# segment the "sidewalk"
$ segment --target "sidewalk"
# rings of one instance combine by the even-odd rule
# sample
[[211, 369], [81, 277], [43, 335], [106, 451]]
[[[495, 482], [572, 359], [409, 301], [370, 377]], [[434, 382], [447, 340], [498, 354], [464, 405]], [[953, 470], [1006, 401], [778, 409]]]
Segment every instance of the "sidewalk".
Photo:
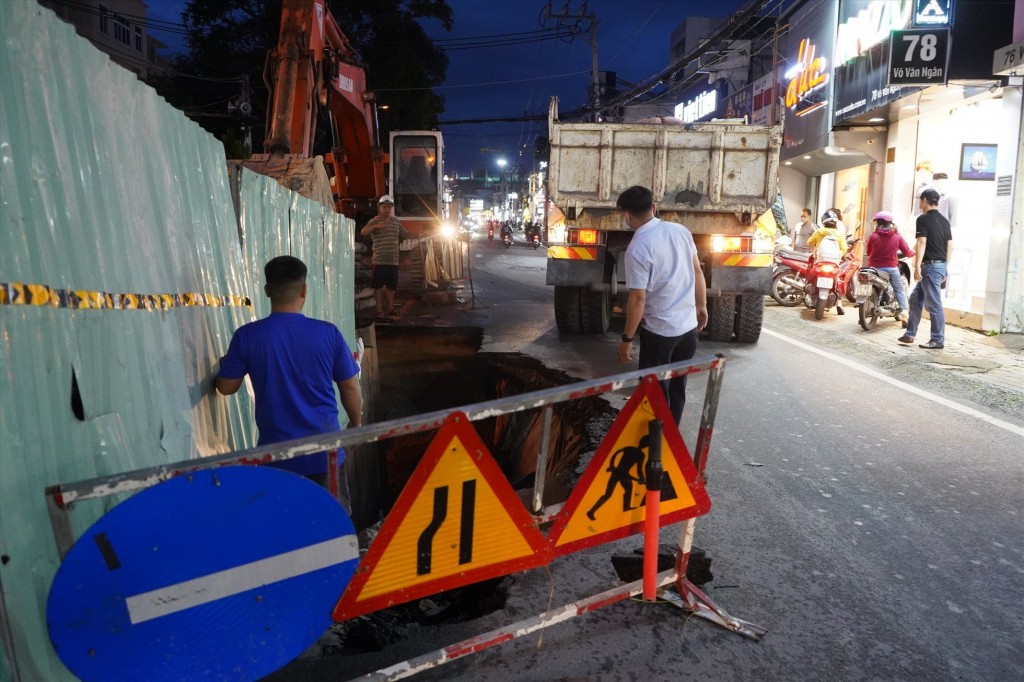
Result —
[[[944, 349], [940, 351], [928, 351], [918, 348], [917, 343], [906, 345], [895, 343], [896, 351], [908, 356], [915, 356], [936, 367], [960, 374], [970, 374], [974, 380], [981, 381], [1003, 389], [1024, 395], [1024, 334], [1003, 334], [991, 336], [969, 329], [946, 324]], [[894, 343], [893, 332], [888, 333], [875, 333], [862, 335], [867, 341], [892, 349]], [[926, 342], [928, 335], [929, 321], [924, 319], [918, 335]]]

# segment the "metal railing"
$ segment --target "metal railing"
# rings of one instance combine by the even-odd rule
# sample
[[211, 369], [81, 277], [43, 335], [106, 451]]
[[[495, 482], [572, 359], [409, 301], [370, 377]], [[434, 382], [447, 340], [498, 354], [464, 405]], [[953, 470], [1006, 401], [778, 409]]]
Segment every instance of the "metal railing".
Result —
[[473, 422], [512, 413], [543, 409], [541, 439], [531, 509], [534, 515], [548, 519], [559, 511], [561, 503], [545, 509], [542, 505], [553, 404], [612, 393], [638, 385], [645, 376], [654, 375], [659, 381], [704, 372], [709, 373], [694, 456], [697, 471], [702, 472], [709, 451], [725, 362], [724, 356], [718, 354], [566, 385], [354, 428], [332, 433], [307, 437], [199, 459], [192, 459], [72, 482], [49, 486], [45, 492], [50, 519], [59, 556], [63, 560], [75, 542], [69, 514], [77, 502], [139, 491], [178, 476], [205, 469], [229, 465], [252, 465], [283, 461], [310, 454], [385, 440], [438, 429], [452, 412], [463, 412]]

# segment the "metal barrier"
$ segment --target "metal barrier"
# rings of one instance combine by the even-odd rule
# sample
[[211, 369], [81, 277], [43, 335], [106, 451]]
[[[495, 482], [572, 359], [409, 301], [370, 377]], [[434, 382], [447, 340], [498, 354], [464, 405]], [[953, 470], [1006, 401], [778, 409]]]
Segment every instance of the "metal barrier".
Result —
[[[542, 507], [553, 409], [555, 404], [638, 387], [627, 408], [647, 390], [645, 406], [658, 401], [664, 413], [668, 410], [657, 382], [707, 371], [708, 377], [690, 476], [696, 479], [701, 495], [726, 358], [716, 355], [528, 393], [422, 415], [195, 460], [190, 460], [76, 482], [50, 486], [45, 494], [58, 552], [63, 560], [74, 543], [69, 514], [76, 502], [141, 490], [174, 477], [220, 466], [264, 464], [327, 450], [336, 453], [337, 449], [428, 431], [451, 428], [464, 417], [470, 422], [526, 411], [542, 409], [542, 429], [531, 508], [530, 532], [539, 535], [536, 526], [555, 520], [544, 549], [545, 559], [629, 535], [634, 526], [581, 541], [561, 538], [569, 522], [562, 512], [565, 504], [580, 504], [575, 490], [566, 503]], [[675, 569], [656, 575], [648, 565], [644, 580], [621, 585], [589, 598], [548, 611], [536, 617], [379, 671], [379, 679], [398, 679], [642, 593], [649, 599], [656, 588], [675, 587], [673, 595], [661, 589], [662, 598], [689, 612], [757, 641], [766, 630], [728, 615], [685, 577], [693, 539], [695, 520], [692, 515], [683, 524], [678, 544]], [[357, 607], [342, 607], [358, 578], [358, 572], [334, 614], [340, 620], [381, 608], [379, 598]], [[412, 600], [423, 592], [401, 593], [391, 604]], [[414, 479], [437, 448], [432, 443], [414, 475]], [[610, 481], [607, 495], [586, 513], [593, 521], [593, 512], [612, 492]], [[670, 428], [674, 440], [686, 451], [676, 428]], [[666, 514], [659, 519], [665, 524], [683, 516]], [[478, 438], [471, 426], [462, 423], [458, 428], [469, 428], [468, 438]], [[501, 565], [515, 572], [519, 564], [507, 561]], [[374, 544], [380, 542], [388, 525], [387, 519]], [[474, 574], [470, 572], [460, 584], [472, 583]], [[656, 550], [644, 557], [656, 562]], [[373, 544], [364, 562], [375, 554]], [[395, 508], [403, 503], [404, 491]], [[708, 505], [693, 514], [704, 513]], [[541, 565], [536, 561], [524, 567]]]

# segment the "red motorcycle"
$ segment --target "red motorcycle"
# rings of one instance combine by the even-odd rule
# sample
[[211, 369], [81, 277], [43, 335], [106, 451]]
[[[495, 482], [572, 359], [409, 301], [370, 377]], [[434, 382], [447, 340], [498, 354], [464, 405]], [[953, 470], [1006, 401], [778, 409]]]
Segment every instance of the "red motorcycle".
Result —
[[809, 253], [795, 250], [781, 246], [777, 246], [773, 258], [774, 262], [772, 282], [770, 296], [780, 305], [786, 307], [795, 307], [804, 301], [807, 278], [813, 256]]
[[860, 268], [861, 260], [855, 256], [853, 248], [858, 240], [854, 239], [850, 242], [847, 254], [837, 263], [827, 260], [811, 261], [807, 277], [804, 302], [807, 307], [815, 310], [815, 320], [822, 320], [826, 310], [839, 304], [841, 298], [846, 298], [849, 303], [856, 303], [854, 279]]

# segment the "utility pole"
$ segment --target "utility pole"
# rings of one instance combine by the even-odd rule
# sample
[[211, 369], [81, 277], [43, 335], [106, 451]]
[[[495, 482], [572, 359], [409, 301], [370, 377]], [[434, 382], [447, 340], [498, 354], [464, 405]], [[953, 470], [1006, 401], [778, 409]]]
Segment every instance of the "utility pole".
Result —
[[[242, 82], [240, 104], [240, 110], [247, 120], [251, 115], [251, 111], [249, 78], [249, 74], [242, 74]], [[250, 154], [252, 153], [252, 136], [251, 138], [252, 126], [248, 119], [244, 125], [244, 145]]]
[[591, 82], [588, 95], [588, 107], [591, 112], [589, 119], [597, 122], [600, 118], [601, 90], [599, 75], [599, 68], [597, 30], [598, 21], [594, 12], [587, 14], [587, 3], [583, 2], [578, 14], [569, 14], [569, 0], [558, 14], [552, 14], [552, 5], [550, 0], [541, 15], [541, 27], [546, 29], [554, 27], [560, 32], [564, 31], [569, 41], [577, 35], [585, 31], [589, 32], [589, 38], [588, 42], [591, 49]]

